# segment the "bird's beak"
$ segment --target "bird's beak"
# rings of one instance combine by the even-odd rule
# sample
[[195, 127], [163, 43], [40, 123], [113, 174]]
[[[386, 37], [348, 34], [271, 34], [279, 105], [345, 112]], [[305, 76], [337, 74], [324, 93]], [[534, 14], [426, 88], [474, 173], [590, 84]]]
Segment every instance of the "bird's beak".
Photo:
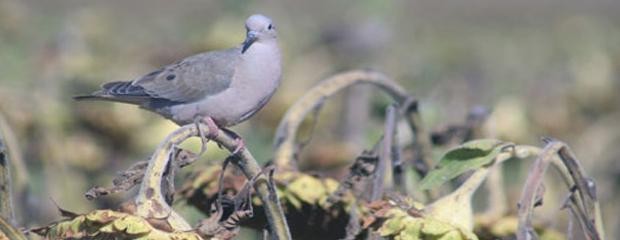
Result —
[[256, 33], [252, 31], [249, 31], [245, 40], [243, 43], [242, 52], [241, 52], [242, 54], [246, 52], [249, 48], [257, 39]]

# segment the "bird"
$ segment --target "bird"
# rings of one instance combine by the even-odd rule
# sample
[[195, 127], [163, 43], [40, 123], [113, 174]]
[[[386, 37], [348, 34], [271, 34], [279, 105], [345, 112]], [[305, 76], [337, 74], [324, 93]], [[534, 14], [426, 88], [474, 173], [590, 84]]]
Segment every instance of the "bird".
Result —
[[227, 49], [205, 52], [190, 56], [129, 81], [116, 81], [103, 84], [100, 89], [90, 94], [73, 97], [77, 100], [100, 100], [132, 104], [161, 115], [180, 126], [192, 123], [204, 122], [208, 126], [210, 138], [217, 129], [222, 129], [236, 125], [248, 119], [265, 106], [280, 84], [282, 71], [280, 50], [278, 45], [276, 28], [271, 19], [261, 14], [254, 14], [245, 21], [246, 37], [242, 43], [235, 47]]

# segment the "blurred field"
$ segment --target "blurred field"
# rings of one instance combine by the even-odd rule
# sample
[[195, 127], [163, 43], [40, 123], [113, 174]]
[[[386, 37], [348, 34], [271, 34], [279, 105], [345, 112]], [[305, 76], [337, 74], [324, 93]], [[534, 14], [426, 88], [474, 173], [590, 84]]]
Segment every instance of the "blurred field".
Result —
[[[246, 139], [250, 149], [262, 162], [269, 160], [274, 129], [283, 113], [307, 88], [328, 75], [344, 69], [369, 67], [383, 71], [404, 85], [420, 100], [425, 123], [431, 130], [462, 121], [474, 106], [485, 106], [493, 110], [488, 128], [493, 137], [540, 146], [540, 136], [552, 136], [568, 143], [597, 181], [609, 240], [620, 238], [620, 205], [616, 203], [620, 193], [620, 65], [620, 1], [604, 0], [493, 1], [489, 0], [451, 1], [300, 1], [210, 1], [188, 0], [81, 1], [75, 0], [38, 1], [0, 0], [0, 112], [14, 133], [28, 173], [27, 179], [17, 178], [16, 185], [29, 187], [32, 195], [18, 202], [20, 221], [28, 226], [46, 223], [58, 218], [53, 202], [73, 211], [82, 212], [98, 207], [115, 206], [124, 196], [107, 197], [96, 205], [81, 196], [92, 185], [109, 185], [114, 174], [135, 162], [146, 158], [164, 136], [175, 128], [173, 124], [147, 112], [123, 104], [74, 102], [70, 96], [91, 91], [103, 81], [127, 80], [196, 52], [235, 46], [244, 38], [243, 20], [251, 14], [260, 12], [273, 18], [277, 26], [285, 60], [283, 84], [267, 107], [250, 121], [234, 128]], [[341, 151], [331, 144], [347, 138], [338, 113], [351, 105], [339, 99], [328, 103], [321, 115], [313, 141], [304, 151], [313, 162], [303, 165], [316, 171], [328, 167], [334, 159], [348, 159], [360, 149], [369, 146], [381, 129], [367, 130], [352, 140], [358, 144], [351, 153], [337, 156]], [[380, 116], [383, 111], [368, 107], [359, 110], [361, 125], [379, 126], [379, 117], [364, 118], [364, 112]], [[550, 219], [567, 216], [552, 205], [538, 212]], [[528, 168], [514, 163], [505, 170], [511, 176], [517, 176]], [[210, 152], [206, 158], [212, 160], [222, 159], [222, 153]], [[521, 182], [517, 182], [509, 197], [518, 197]], [[386, 102], [380, 97], [370, 94], [376, 107]]]

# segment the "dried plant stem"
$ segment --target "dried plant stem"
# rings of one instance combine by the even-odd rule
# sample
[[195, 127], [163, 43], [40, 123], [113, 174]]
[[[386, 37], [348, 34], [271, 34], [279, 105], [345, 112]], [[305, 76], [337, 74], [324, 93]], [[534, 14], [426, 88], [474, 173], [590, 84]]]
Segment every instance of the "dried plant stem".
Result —
[[13, 205], [11, 175], [10, 168], [11, 162], [7, 147], [6, 147], [4, 139], [2, 132], [0, 132], [0, 217], [5, 219], [11, 223], [14, 223], [15, 219], [14, 209]]
[[392, 146], [391, 147], [391, 153], [393, 182], [395, 190], [399, 192], [404, 195], [407, 195], [407, 191], [406, 172], [404, 168], [404, 164], [401, 158], [401, 150], [400, 146], [397, 141], [398, 137], [398, 133], [397, 128], [395, 128]]
[[1, 217], [0, 218], [0, 239], [5, 239], [4, 236], [7, 239], [12, 240], [24, 240], [28, 239], [22, 234], [24, 233], [21, 232]]
[[[137, 207], [137, 214], [144, 217], [167, 219], [168, 223], [175, 229], [180, 230], [190, 230], [191, 228], [187, 222], [174, 212], [164, 199], [162, 188], [163, 175], [177, 145], [189, 138], [200, 134], [195, 124], [189, 124], [178, 129], [168, 136], [159, 146], [149, 161], [145, 176], [142, 182], [138, 195], [135, 200]], [[275, 192], [270, 190], [269, 182], [267, 178], [261, 174], [262, 169], [247, 148], [243, 148], [238, 153], [238, 161], [233, 162], [244, 174], [248, 179], [252, 179], [258, 175], [254, 186], [264, 205], [265, 212], [270, 227], [272, 239], [291, 239], [287, 224], [277, 196]], [[228, 135], [225, 131], [219, 130], [218, 134], [213, 140], [231, 152], [237, 147], [237, 143], [234, 137]], [[200, 123], [199, 127], [203, 129], [208, 128]]]
[[332, 76], [324, 80], [311, 89], [290, 108], [282, 119], [277, 129], [274, 145], [275, 152], [274, 163], [278, 169], [290, 170], [295, 168], [293, 163], [295, 154], [297, 147], [296, 138], [298, 129], [307, 115], [322, 104], [324, 100], [346, 88], [358, 84], [367, 83], [378, 87], [388, 93], [394, 100], [402, 105], [407, 99], [412, 99], [402, 87], [385, 75], [379, 72], [368, 70], [353, 70]]
[[5, 117], [0, 113], [0, 133], [2, 133], [4, 143], [11, 157], [11, 165], [13, 169], [14, 173], [13, 175], [15, 179], [13, 183], [18, 197], [22, 197], [23, 193], [25, 195], [28, 188], [30, 178], [27, 169], [26, 165], [24, 161], [23, 155], [19, 147], [17, 139], [14, 132], [7, 122]]
[[558, 154], [560, 158], [569, 171], [576, 188], [582, 201], [580, 207], [585, 214], [585, 218], [582, 218], [586, 232], [591, 239], [605, 239], [602, 218], [600, 211], [600, 207], [596, 192], [596, 187], [594, 181], [585, 175], [585, 171], [579, 162], [566, 144], [559, 142], [564, 146], [558, 150]]
[[[429, 132], [426, 129], [423, 124], [419, 111], [418, 102], [412, 98], [408, 98], [402, 105], [401, 114], [406, 120], [414, 136], [412, 143], [412, 145], [418, 153], [417, 155], [419, 159], [413, 159], [418, 162], [418, 166], [422, 165], [422, 168], [414, 168], [422, 178], [425, 176], [434, 164], [432, 157], [432, 144]], [[428, 193], [433, 197], [438, 194], [434, 191]]]
[[584, 175], [585, 173], [572, 153], [566, 144], [552, 139], [544, 139], [547, 144], [540, 154], [530, 171], [522, 192], [518, 210], [519, 222], [517, 233], [517, 239], [521, 240], [532, 239], [535, 234], [532, 228], [531, 219], [536, 196], [538, 188], [541, 186], [543, 177], [549, 164], [553, 164], [560, 173], [565, 183], [569, 189], [576, 189], [580, 194], [572, 194], [569, 199], [569, 205], [570, 209], [579, 220], [581, 225], [589, 239], [604, 239], [604, 235], [598, 201], [596, 197], [596, 191], [594, 181]]
[[544, 175], [554, 156], [562, 146], [561, 144], [555, 143], [553, 144], [548, 144], [539, 156], [530, 170], [528, 177], [526, 180], [521, 197], [519, 201], [518, 214], [519, 217], [517, 235], [517, 239], [522, 240], [535, 239], [535, 233], [532, 224], [532, 216], [533, 210], [536, 200], [537, 191], [541, 187]]
[[392, 105], [386, 109], [386, 113], [384, 129], [384, 135], [382, 140], [378, 163], [375, 172], [371, 190], [370, 199], [371, 203], [373, 201], [379, 200], [382, 196], [384, 192], [384, 185], [387, 172], [387, 165], [391, 163], [390, 158], [391, 160], [392, 155], [391, 153], [392, 149], [392, 145], [396, 126], [396, 108]]

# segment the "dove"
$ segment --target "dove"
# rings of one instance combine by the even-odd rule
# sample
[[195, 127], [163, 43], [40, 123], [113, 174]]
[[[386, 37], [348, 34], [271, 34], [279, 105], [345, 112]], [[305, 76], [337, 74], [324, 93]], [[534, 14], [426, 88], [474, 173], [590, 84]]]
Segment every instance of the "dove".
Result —
[[252, 116], [266, 104], [279, 86], [281, 78], [281, 55], [278, 45], [276, 28], [269, 18], [259, 14], [249, 16], [245, 23], [246, 33], [245, 41], [235, 48], [206, 52], [193, 55], [129, 81], [108, 82], [102, 85], [100, 90], [88, 95], [73, 97], [77, 100], [100, 100], [132, 104], [156, 113], [170, 120], [179, 125], [202, 122], [206, 123], [209, 128], [209, 134], [217, 133], [217, 129], [233, 126], [246, 120]]

